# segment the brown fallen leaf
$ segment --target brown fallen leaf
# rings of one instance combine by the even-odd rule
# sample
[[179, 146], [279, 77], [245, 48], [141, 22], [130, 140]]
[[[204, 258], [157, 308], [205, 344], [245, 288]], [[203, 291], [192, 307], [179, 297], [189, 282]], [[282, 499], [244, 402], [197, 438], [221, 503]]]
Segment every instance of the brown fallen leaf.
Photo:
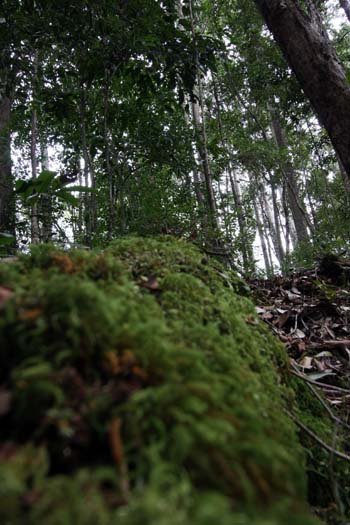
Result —
[[289, 310], [287, 310], [278, 317], [277, 322], [278, 327], [281, 328], [284, 326], [290, 317], [291, 313]]

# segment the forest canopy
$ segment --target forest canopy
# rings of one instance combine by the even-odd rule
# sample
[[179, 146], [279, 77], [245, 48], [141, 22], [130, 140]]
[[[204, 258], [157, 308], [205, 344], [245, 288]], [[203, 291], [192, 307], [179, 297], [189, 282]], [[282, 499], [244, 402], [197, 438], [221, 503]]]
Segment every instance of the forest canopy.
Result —
[[71, 246], [102, 246], [111, 239], [129, 234], [151, 235], [165, 233], [192, 239], [232, 261], [246, 276], [264, 270], [267, 274], [296, 265], [307, 265], [321, 251], [347, 251], [349, 244], [349, 91], [349, 26], [347, 2], [333, 3], [261, 1], [147, 0], [36, 2], [3, 0], [0, 22], [0, 239], [3, 256], [34, 243], [52, 241]]

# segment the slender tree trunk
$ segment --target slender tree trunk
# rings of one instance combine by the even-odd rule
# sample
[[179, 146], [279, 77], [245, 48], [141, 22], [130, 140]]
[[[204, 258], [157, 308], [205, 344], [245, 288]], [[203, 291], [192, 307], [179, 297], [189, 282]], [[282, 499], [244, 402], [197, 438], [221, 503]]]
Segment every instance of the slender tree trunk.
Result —
[[[41, 199], [40, 204], [42, 219], [42, 242], [49, 242], [52, 237], [52, 227], [53, 223], [52, 210], [52, 196], [49, 191], [46, 195], [42, 195]], [[42, 142], [41, 147], [41, 163], [42, 171], [50, 171], [50, 166], [48, 152], [48, 148], [46, 144]]]
[[220, 104], [218, 88], [214, 79], [213, 81], [213, 89], [216, 107], [216, 114], [222, 146], [226, 149], [230, 156], [230, 159], [228, 163], [227, 170], [236, 211], [241, 243], [241, 248], [244, 272], [248, 274], [254, 266], [252, 248], [249, 242], [248, 235], [248, 229], [241, 197], [241, 191], [234, 171], [231, 164], [231, 156], [230, 147], [225, 140], [221, 115], [221, 104]]
[[[35, 181], [37, 177], [38, 166], [37, 149], [38, 127], [37, 111], [35, 107], [36, 99], [36, 88], [38, 69], [38, 58], [36, 50], [33, 57], [33, 69], [32, 92], [32, 101], [33, 105], [31, 115], [31, 145], [30, 149], [31, 155], [31, 164], [32, 180]], [[31, 242], [35, 244], [40, 242], [39, 211], [39, 207], [37, 202], [31, 206]]]
[[205, 183], [207, 207], [209, 218], [209, 222], [214, 231], [218, 231], [219, 229], [215, 196], [213, 186], [208, 152], [207, 147], [207, 141], [205, 124], [203, 113], [201, 120], [200, 113], [200, 107], [197, 102], [192, 102], [192, 111], [193, 121], [196, 137], [196, 143], [201, 163], [202, 175]]
[[108, 183], [108, 209], [107, 232], [108, 240], [111, 240], [113, 236], [115, 227], [116, 210], [115, 187], [114, 175], [111, 163], [110, 140], [110, 132], [108, 124], [109, 100], [109, 85], [110, 81], [109, 74], [106, 70], [103, 100], [104, 108], [104, 117], [103, 121], [104, 137], [105, 161]]
[[[35, 109], [33, 109], [31, 119], [31, 162], [32, 180], [35, 180], [37, 177], [37, 169], [38, 165], [37, 158], [37, 114]], [[40, 233], [38, 211], [38, 203], [36, 203], [31, 206], [31, 241], [34, 245], [40, 241]]]
[[[263, 220], [265, 227], [265, 231], [269, 232], [269, 236], [272, 241], [274, 253], [280, 265], [283, 261], [283, 257], [281, 257], [281, 251], [282, 245], [278, 244], [281, 239], [278, 239], [278, 235], [276, 229], [274, 219], [272, 215], [270, 203], [268, 202], [267, 195], [266, 191], [260, 183], [259, 188], [260, 198], [259, 200], [262, 213]], [[279, 230], [279, 224], [278, 227]]]
[[15, 201], [13, 187], [13, 180], [11, 168], [11, 130], [10, 126], [11, 108], [11, 100], [9, 96], [3, 95], [0, 91], [0, 233], [7, 233], [15, 236]]
[[270, 262], [267, 248], [265, 240], [265, 235], [258, 207], [256, 197], [253, 198], [253, 203], [257, 228], [259, 236], [263, 257], [265, 268], [266, 273], [268, 276], [272, 275], [272, 268]]
[[319, 14], [313, 3], [309, 3], [308, 13], [299, 0], [255, 0], [269, 28], [298, 79], [301, 86], [314, 108], [321, 123], [326, 129], [335, 149], [339, 156], [349, 179], [350, 179], [350, 87], [344, 70], [330, 41]]
[[[196, 132], [196, 142], [198, 149], [199, 156], [201, 161], [203, 176], [205, 182], [207, 202], [208, 206], [209, 222], [215, 237], [217, 236], [220, 229], [219, 225], [215, 195], [213, 185], [211, 169], [207, 145], [207, 135], [205, 118], [203, 92], [199, 63], [198, 50], [195, 50], [196, 72], [196, 93], [198, 102], [193, 100], [192, 105], [192, 111], [194, 127]], [[191, 29], [193, 38], [196, 42], [195, 18], [193, 11], [193, 4], [191, 0], [189, 2]]]
[[85, 241], [88, 246], [91, 246], [92, 238], [96, 230], [96, 217], [97, 213], [96, 198], [96, 194], [94, 190], [96, 189], [95, 173], [87, 142], [86, 129], [86, 99], [85, 88], [82, 84], [81, 88], [80, 99], [80, 107], [81, 123], [80, 128], [83, 158], [84, 162], [83, 175], [84, 173], [84, 182], [86, 187], [91, 187], [93, 191], [90, 193], [85, 193], [83, 201], [84, 202], [85, 232]]
[[[282, 199], [283, 212], [285, 219], [285, 237], [286, 255], [287, 257], [290, 253], [291, 249], [291, 232], [290, 215], [290, 211], [288, 205], [286, 193], [286, 185], [285, 181], [283, 181], [282, 192]], [[292, 248], [294, 247], [292, 244]]]
[[[311, 222], [306, 215], [306, 212], [304, 206], [300, 199], [296, 176], [294, 169], [288, 158], [282, 165], [282, 169], [285, 175], [287, 188], [287, 194], [290, 207], [297, 235], [298, 242], [303, 242], [308, 241], [309, 237], [307, 229], [308, 224], [312, 228]], [[271, 118], [271, 126], [275, 142], [278, 148], [283, 152], [287, 153], [288, 144], [285, 133], [273, 108], [269, 107]]]
[[285, 254], [282, 242], [280, 213], [279, 211], [277, 199], [277, 191], [275, 183], [271, 174], [270, 175], [270, 181], [272, 201], [274, 222], [274, 228], [276, 236], [276, 254], [280, 264], [281, 266], [285, 257]]
[[[201, 227], [204, 232], [206, 230], [205, 201], [205, 197], [203, 193], [203, 189], [204, 183], [201, 179], [201, 172], [199, 172], [197, 167], [195, 147], [196, 143], [196, 132], [194, 129], [194, 143], [191, 144], [191, 147], [193, 159], [192, 173], [193, 177], [193, 190], [197, 200], [199, 216]], [[184, 114], [185, 122], [190, 130], [190, 123], [188, 115], [184, 107]]]

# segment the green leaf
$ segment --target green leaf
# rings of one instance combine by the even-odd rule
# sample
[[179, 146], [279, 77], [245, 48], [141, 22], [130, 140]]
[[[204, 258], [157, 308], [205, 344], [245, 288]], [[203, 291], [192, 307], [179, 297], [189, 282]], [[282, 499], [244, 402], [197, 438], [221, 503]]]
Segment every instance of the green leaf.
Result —
[[73, 195], [65, 189], [66, 190], [60, 190], [55, 193], [56, 197], [65, 203], [73, 206], [77, 206], [79, 203], [79, 199]]

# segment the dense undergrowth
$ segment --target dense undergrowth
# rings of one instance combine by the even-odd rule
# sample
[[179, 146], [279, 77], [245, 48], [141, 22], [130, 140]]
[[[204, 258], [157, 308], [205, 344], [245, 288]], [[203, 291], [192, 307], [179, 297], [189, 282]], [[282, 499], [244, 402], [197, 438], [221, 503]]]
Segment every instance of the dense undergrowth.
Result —
[[8, 264], [0, 264], [0, 416], [1, 422], [0, 465], [0, 519], [2, 524], [90, 525], [213, 525], [310, 525], [318, 523], [306, 505], [307, 484], [305, 452], [299, 441], [297, 429], [287, 413], [295, 404], [295, 395], [289, 383], [284, 349], [256, 318], [254, 306], [245, 296], [245, 284], [187, 243], [166, 238], [156, 240], [132, 238], [116, 242], [102, 252], [75, 251], [65, 252], [51, 246], [35, 247], [30, 255]]

